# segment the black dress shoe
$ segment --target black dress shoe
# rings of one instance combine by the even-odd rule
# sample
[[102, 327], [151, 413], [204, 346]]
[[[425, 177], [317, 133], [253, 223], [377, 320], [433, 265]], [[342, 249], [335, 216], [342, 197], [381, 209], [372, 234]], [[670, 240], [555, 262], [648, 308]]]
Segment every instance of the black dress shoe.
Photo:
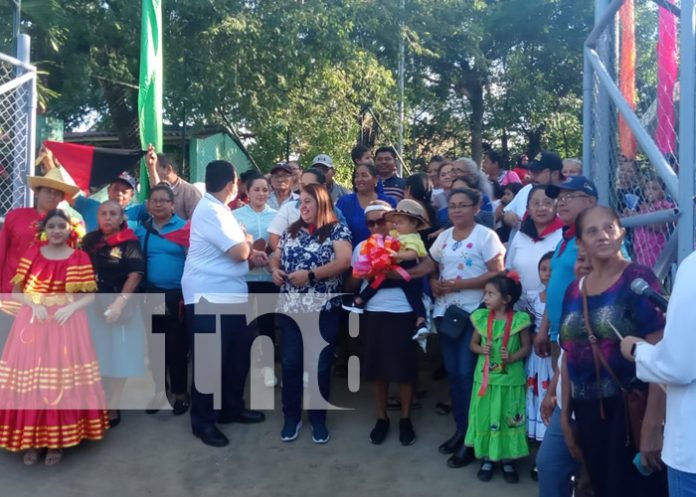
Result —
[[120, 424], [121, 420], [121, 412], [122, 411], [118, 410], [116, 412], [116, 416], [112, 418], [113, 417], [109, 417], [110, 428], [114, 428]]
[[215, 426], [211, 426], [203, 429], [197, 430], [192, 430], [194, 435], [200, 439], [204, 444], [215, 447], [223, 447], [229, 444], [228, 438]]
[[190, 402], [188, 398], [183, 399], [177, 399], [172, 407], [173, 414], [177, 416], [181, 415], [187, 412], [190, 406]]
[[438, 451], [442, 454], [452, 454], [457, 452], [461, 447], [464, 441], [465, 433], [458, 430], [454, 435], [439, 446]]
[[462, 445], [459, 450], [450, 457], [447, 461], [447, 466], [451, 468], [460, 468], [468, 465], [475, 460], [474, 449], [466, 446], [467, 445]]
[[218, 419], [218, 423], [226, 424], [233, 423], [250, 424], [259, 423], [265, 421], [265, 414], [259, 411], [244, 409], [241, 413], [235, 416], [228, 416], [220, 415], [220, 418]]

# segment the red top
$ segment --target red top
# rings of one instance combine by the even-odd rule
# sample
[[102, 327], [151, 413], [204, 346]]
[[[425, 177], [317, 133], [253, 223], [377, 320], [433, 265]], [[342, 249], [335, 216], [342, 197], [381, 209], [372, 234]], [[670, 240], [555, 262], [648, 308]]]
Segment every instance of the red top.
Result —
[[11, 293], [13, 285], [11, 281], [17, 271], [20, 258], [32, 247], [37, 246], [36, 235], [39, 223], [43, 217], [35, 208], [16, 208], [7, 213], [4, 224], [0, 233], [0, 293]]
[[34, 247], [21, 256], [16, 274], [12, 279], [12, 284], [21, 285], [23, 293], [28, 295], [36, 304], [51, 298], [59, 300], [64, 293], [96, 292], [97, 287], [95, 274], [89, 256], [81, 250], [76, 250], [66, 259], [58, 260], [48, 259], [43, 255], [38, 247]]

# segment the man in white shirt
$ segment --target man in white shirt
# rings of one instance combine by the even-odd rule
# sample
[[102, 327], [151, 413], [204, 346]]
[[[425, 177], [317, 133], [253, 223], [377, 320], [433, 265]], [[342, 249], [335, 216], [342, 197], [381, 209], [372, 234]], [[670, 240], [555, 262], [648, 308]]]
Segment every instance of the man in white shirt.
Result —
[[559, 184], [561, 181], [561, 173], [563, 166], [560, 156], [554, 152], [550, 151], [542, 151], [528, 166], [530, 173], [532, 182], [521, 189], [514, 198], [504, 209], [503, 219], [505, 224], [514, 229], [518, 228], [526, 213], [527, 207], [528, 196], [533, 186], [537, 184], [545, 185], [552, 184]]
[[[696, 426], [692, 418], [696, 410], [696, 363], [693, 358], [696, 347], [696, 335], [693, 328], [696, 321], [696, 307], [693, 302], [693, 296], [696, 289], [696, 251], [685, 259], [679, 267], [667, 311], [663, 340], [654, 345], [636, 337], [628, 336], [622, 340], [621, 349], [624, 356], [629, 360], [635, 360], [637, 377], [646, 382], [666, 384], [666, 420], [664, 430], [664, 440], [661, 458], [668, 467], [669, 495], [675, 497], [682, 497], [692, 495], [696, 486]], [[650, 461], [641, 461], [644, 465], [651, 466]]]
[[[299, 198], [297, 201], [287, 202], [282, 205], [275, 217], [268, 227], [269, 238], [268, 245], [271, 249], [275, 250], [283, 233], [289, 226], [300, 218], [299, 203]], [[321, 170], [314, 168], [310, 168], [301, 175], [300, 182], [300, 189], [309, 184], [316, 184], [325, 185], [326, 178]], [[334, 206], [334, 210], [340, 223], [346, 224], [345, 218], [342, 212], [338, 208]]]
[[[213, 410], [213, 395], [199, 392], [194, 381], [191, 398], [191, 423], [193, 434], [209, 446], [222, 447], [229, 443], [227, 437], [216, 427], [215, 423], [257, 423], [266, 419], [263, 413], [246, 409], [243, 396], [250, 363], [250, 351], [254, 336], [251, 329], [247, 326], [244, 305], [248, 299], [248, 290], [244, 276], [249, 272], [249, 266], [267, 264], [268, 260], [265, 254], [253, 250], [251, 237], [247, 236], [232, 214], [227, 204], [237, 195], [236, 172], [232, 164], [226, 161], [212, 161], [206, 168], [206, 193], [195, 208], [191, 221], [190, 244], [182, 279], [182, 286], [188, 327], [192, 338], [192, 352], [196, 333], [208, 333], [216, 331], [216, 316], [211, 314], [196, 314], [194, 305], [203, 303], [233, 305], [239, 305], [239, 313], [225, 314], [220, 317], [221, 329], [221, 380], [222, 408], [219, 413]], [[196, 366], [196, 355], [193, 351], [194, 373]]]

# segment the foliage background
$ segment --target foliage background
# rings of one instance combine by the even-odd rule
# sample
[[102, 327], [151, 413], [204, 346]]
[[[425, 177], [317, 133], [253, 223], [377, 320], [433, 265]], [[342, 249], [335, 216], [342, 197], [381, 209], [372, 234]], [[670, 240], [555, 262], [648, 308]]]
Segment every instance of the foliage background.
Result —
[[[563, 156], [579, 156], [581, 149], [582, 45], [593, 22], [593, 2], [573, 0], [406, 0], [402, 11], [399, 0], [164, 0], [165, 79], [165, 123], [196, 128], [220, 124], [252, 138], [249, 150], [263, 170], [290, 154], [299, 156], [305, 166], [316, 153], [329, 153], [339, 165], [339, 176], [345, 180], [351, 172], [349, 152], [361, 135], [374, 146], [396, 143], [398, 39], [402, 33], [406, 42], [405, 158], [408, 169], [420, 169], [432, 154], [480, 157], [485, 144], [490, 144], [513, 157], [521, 153], [534, 155], [543, 148], [557, 149]], [[137, 147], [137, 96], [140, 2], [129, 0], [23, 0], [23, 30], [32, 36], [32, 58], [42, 70], [41, 89], [45, 111], [74, 127], [90, 123], [92, 129], [115, 131], [123, 147]], [[11, 23], [1, 23], [0, 49], [8, 53]], [[643, 45], [654, 43], [654, 30], [638, 29]], [[0, 18], [11, 19], [10, 1], [0, 3]], [[649, 82], [651, 73], [639, 76]]]

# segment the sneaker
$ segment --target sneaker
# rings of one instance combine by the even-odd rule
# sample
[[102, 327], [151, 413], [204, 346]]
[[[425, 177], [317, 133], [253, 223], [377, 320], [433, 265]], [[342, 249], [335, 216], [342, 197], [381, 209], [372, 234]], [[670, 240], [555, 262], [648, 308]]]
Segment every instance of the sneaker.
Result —
[[406, 446], [412, 445], [415, 441], [416, 437], [410, 418], [401, 418], [399, 426], [399, 438], [401, 445]]
[[281, 440], [284, 442], [289, 442], [294, 441], [298, 437], [302, 424], [301, 420], [296, 422], [291, 420], [286, 420], [284, 424], [283, 428], [281, 432]]
[[379, 418], [370, 434], [370, 440], [373, 444], [378, 445], [383, 443], [388, 433], [390, 423], [388, 418], [385, 419]]
[[312, 425], [312, 439], [315, 444], [324, 444], [328, 442], [330, 438], [330, 434], [325, 424], [319, 425]]
[[343, 303], [342, 308], [347, 311], [356, 313], [357, 314], [363, 314], [364, 310], [364, 303], [358, 303], [353, 299], [347, 303]]
[[273, 368], [266, 366], [261, 369], [261, 373], [264, 383], [267, 388], [273, 388], [277, 385], [278, 381]]

